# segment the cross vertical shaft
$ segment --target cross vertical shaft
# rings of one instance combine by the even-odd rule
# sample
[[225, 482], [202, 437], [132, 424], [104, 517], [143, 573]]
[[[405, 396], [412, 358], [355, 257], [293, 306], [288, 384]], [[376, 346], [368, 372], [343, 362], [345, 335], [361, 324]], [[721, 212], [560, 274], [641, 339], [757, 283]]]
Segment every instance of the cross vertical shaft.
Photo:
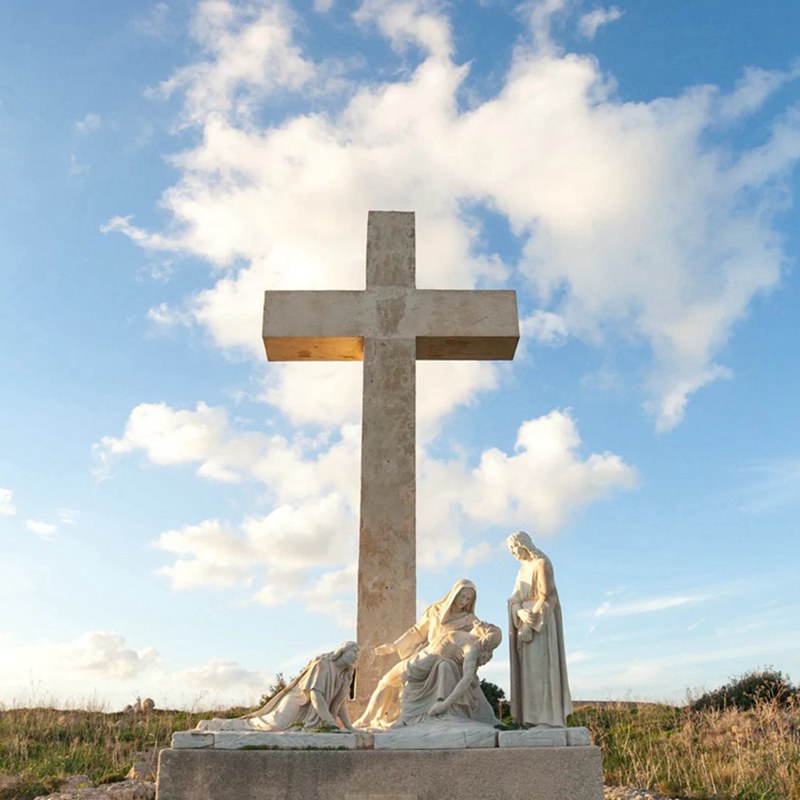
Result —
[[357, 638], [363, 650], [357, 667], [355, 715], [361, 712], [382, 674], [392, 665], [392, 659], [374, 657], [374, 646], [392, 641], [414, 623], [416, 596], [416, 492], [415, 438], [416, 360], [512, 359], [519, 336], [515, 292], [504, 290], [418, 290], [415, 285], [415, 233], [413, 212], [369, 212], [367, 239], [367, 278], [365, 291], [269, 291], [265, 292], [263, 337], [268, 359], [275, 361], [364, 360]]
[[362, 709], [379, 679], [389, 666], [386, 658], [375, 657], [373, 650], [377, 645], [394, 639], [414, 623], [416, 595], [416, 508], [415, 455], [416, 337], [398, 334], [400, 318], [404, 313], [404, 295], [415, 283], [415, 246], [414, 215], [409, 213], [369, 214], [367, 242], [367, 290], [376, 291], [376, 307], [384, 337], [365, 337], [364, 348], [360, 523], [358, 582], [357, 638], [362, 649], [356, 680], [356, 708]]

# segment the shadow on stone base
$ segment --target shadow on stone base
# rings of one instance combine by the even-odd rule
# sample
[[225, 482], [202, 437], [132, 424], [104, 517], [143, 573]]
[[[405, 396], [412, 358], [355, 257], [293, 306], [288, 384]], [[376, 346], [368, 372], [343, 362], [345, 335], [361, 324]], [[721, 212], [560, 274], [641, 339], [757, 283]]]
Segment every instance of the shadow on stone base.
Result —
[[364, 751], [241, 751], [164, 749], [160, 752], [156, 800], [603, 800], [601, 752], [597, 746], [581, 747], [545, 747], [474, 750]]

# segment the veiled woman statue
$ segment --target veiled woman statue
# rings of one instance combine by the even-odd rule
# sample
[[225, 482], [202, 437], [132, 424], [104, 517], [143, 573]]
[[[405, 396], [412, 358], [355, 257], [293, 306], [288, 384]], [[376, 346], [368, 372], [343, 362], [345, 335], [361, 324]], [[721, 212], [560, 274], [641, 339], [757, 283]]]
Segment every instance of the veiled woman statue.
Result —
[[502, 639], [502, 631], [496, 626], [476, 619], [470, 631], [452, 630], [441, 634], [416, 654], [402, 662], [402, 687], [400, 701], [400, 713], [392, 728], [422, 724], [436, 719], [451, 722], [478, 722], [494, 726], [498, 721], [480, 686], [477, 674], [478, 667], [488, 663]]
[[337, 717], [344, 729], [352, 731], [346, 707], [359, 650], [357, 643], [353, 641], [345, 641], [336, 650], [318, 656], [310, 662], [302, 672], [260, 709], [245, 716], [233, 719], [216, 718], [199, 722], [196, 728], [209, 731], [234, 730], [284, 731], [288, 729], [314, 730], [321, 727], [338, 728]]
[[508, 537], [507, 544], [511, 552], [521, 563], [513, 594], [508, 600], [510, 636], [511, 688], [511, 714], [518, 723], [529, 725], [565, 726], [567, 716], [573, 712], [568, 683], [561, 611], [550, 559], [534, 545], [528, 533], [520, 531]]
[[354, 724], [358, 727], [385, 727], [390, 725], [398, 718], [400, 711], [400, 694], [403, 683], [403, 672], [406, 661], [444, 633], [454, 631], [470, 631], [477, 618], [474, 614], [477, 592], [474, 582], [461, 578], [442, 599], [428, 606], [417, 623], [406, 631], [394, 642], [378, 646], [374, 652], [379, 656], [397, 653], [401, 661], [393, 666], [381, 679], [372, 695], [364, 712]]

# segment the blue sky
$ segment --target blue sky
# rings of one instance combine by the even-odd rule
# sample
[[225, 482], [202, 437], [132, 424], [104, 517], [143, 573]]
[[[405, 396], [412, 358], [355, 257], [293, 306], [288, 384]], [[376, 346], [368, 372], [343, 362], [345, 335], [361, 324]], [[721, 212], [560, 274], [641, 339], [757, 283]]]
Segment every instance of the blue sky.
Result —
[[[479, 615], [501, 625], [517, 568], [502, 543], [513, 529], [526, 529], [553, 560], [564, 610], [571, 683], [576, 698], [682, 699], [686, 689], [712, 688], [744, 670], [770, 664], [800, 680], [796, 578], [800, 495], [798, 160], [800, 156], [800, 7], [791, 2], [593, 3], [565, 1], [438, 3], [425, 0], [57, 3], [7, 2], [0, 13], [0, 409], [0, 594], [0, 701], [125, 704], [141, 693], [162, 706], [255, 702], [277, 671], [292, 675], [310, 656], [354, 635], [360, 393], [360, 364], [269, 365], [259, 338], [264, 289], [362, 288], [367, 210], [415, 210], [419, 287], [516, 289], [523, 335], [514, 363], [421, 363], [418, 368], [418, 604], [423, 608], [463, 576], [477, 582]], [[483, 674], [507, 688], [508, 658], [501, 651]]]

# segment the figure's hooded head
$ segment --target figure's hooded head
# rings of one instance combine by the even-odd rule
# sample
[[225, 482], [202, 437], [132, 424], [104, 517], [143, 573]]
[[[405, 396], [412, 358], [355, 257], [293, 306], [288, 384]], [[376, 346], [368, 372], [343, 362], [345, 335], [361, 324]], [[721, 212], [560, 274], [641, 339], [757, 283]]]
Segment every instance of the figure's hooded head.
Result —
[[467, 613], [474, 613], [475, 609], [477, 594], [477, 590], [475, 584], [471, 581], [467, 579], [461, 579], [455, 583], [452, 588], [439, 604], [441, 608], [440, 623], [444, 623], [454, 613], [458, 614]]

